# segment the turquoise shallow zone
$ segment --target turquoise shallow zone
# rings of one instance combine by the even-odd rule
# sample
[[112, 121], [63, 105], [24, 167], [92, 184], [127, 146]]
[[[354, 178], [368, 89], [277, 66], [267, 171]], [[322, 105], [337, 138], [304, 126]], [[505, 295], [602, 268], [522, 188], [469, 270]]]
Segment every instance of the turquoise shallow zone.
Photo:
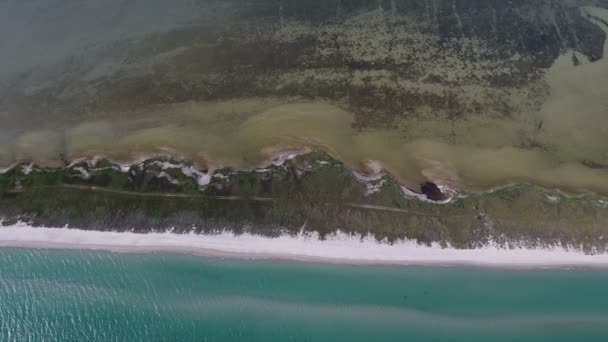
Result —
[[0, 341], [374, 341], [608, 341], [608, 270], [509, 270], [456, 267], [405, 267], [326, 265], [276, 261], [223, 260], [181, 255], [159, 254], [119, 254], [85, 251], [56, 251], [17, 249], [0, 249]]

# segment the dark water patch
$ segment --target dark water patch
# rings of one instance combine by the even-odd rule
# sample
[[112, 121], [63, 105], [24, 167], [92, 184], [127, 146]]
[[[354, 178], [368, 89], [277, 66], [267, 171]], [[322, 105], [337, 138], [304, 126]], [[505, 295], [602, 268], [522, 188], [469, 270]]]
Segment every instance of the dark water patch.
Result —
[[421, 185], [421, 191], [428, 199], [433, 201], [440, 202], [445, 201], [449, 199], [449, 195], [443, 193], [439, 187], [434, 183], [430, 182], [426, 182]]

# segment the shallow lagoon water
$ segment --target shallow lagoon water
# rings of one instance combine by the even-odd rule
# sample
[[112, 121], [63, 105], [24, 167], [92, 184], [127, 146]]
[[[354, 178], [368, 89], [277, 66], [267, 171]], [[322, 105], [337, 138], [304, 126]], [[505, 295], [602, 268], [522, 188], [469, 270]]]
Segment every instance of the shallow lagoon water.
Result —
[[138, 341], [401, 341], [407, 340], [426, 341], [601, 341], [608, 332], [608, 273], [603, 270], [563, 269], [509, 270], [456, 267], [408, 267], [332, 265], [277, 261], [228, 260], [166, 254], [120, 254], [86, 251], [58, 251], [19, 249], [0, 249], [0, 340], [31, 341], [45, 340]]
[[[358, 71], [349, 76], [341, 72], [324, 74], [324, 69], [307, 69], [302, 73], [280, 72], [278, 88], [268, 93], [219, 98], [207, 101], [184, 95], [167, 102], [148, 102], [139, 91], [134, 93], [134, 105], [122, 105], [102, 96], [103, 92], [94, 85], [101, 79], [109, 79], [118, 89], [130, 72], [141, 72], [121, 64], [114, 69], [91, 57], [91, 73], [75, 74], [75, 80], [86, 80], [76, 103], [65, 108], [28, 109], [39, 100], [29, 99], [21, 106], [0, 108], [0, 165], [5, 166], [22, 159], [46, 164], [61, 163], [61, 156], [71, 159], [101, 154], [124, 162], [144, 155], [171, 154], [193, 159], [202, 167], [219, 166], [250, 167], [269, 157], [269, 152], [312, 146], [329, 152], [356, 169], [367, 160], [377, 160], [405, 185], [416, 188], [426, 179], [468, 191], [479, 191], [514, 182], [526, 182], [573, 191], [590, 191], [608, 193], [608, 151], [606, 147], [608, 103], [603, 90], [607, 86], [608, 62], [606, 57], [593, 62], [580, 52], [564, 49], [556, 60], [542, 69], [541, 77], [521, 89], [507, 87], [499, 91], [507, 102], [523, 109], [501, 116], [489, 109], [467, 114], [453, 121], [448, 113], [420, 105], [403, 117], [383, 120], [381, 113], [373, 110], [363, 115], [344, 98], [309, 98], [297, 92], [284, 95], [279, 90], [283, 85], [298, 84], [310, 77], [336, 82], [332, 77], [342, 80], [340, 88], [357, 89], [367, 81], [375, 85], [445, 98], [445, 92], [457, 92], [468, 98], [492, 97], [492, 89], [479, 80], [465, 86], [453, 88], [422, 82], [423, 78], [400, 83], [392, 80], [387, 70]], [[457, 70], [454, 58], [445, 51], [445, 59], [430, 58], [431, 71], [460, 77], [475, 75], [483, 65]], [[588, 7], [581, 8], [590, 24], [608, 33], [608, 9]], [[24, 89], [25, 93], [58, 85], [56, 70], [46, 76], [42, 68]], [[196, 54], [194, 60], [170, 59], [164, 61], [171, 66], [197, 66], [215, 48], [222, 47], [215, 42]], [[194, 13], [190, 4], [175, 13], [173, 20], [157, 24], [159, 29], [183, 25]], [[167, 55], [144, 54], [132, 56], [152, 65]], [[359, 130], [356, 119], [384, 124]], [[148, 82], [163, 84], [157, 75], [135, 83], [142, 87]], [[94, 97], [96, 106], [81, 108], [76, 104]], [[149, 32], [152, 27], [140, 23], [141, 29], [130, 33]], [[117, 39], [111, 31], [99, 44]], [[150, 18], [158, 14], [154, 6], [147, 6]], [[526, 92], [527, 87], [542, 88], [539, 94]], [[187, 44], [167, 54], [177, 53], [192, 46]], [[370, 31], [375, 42], [381, 39], [378, 32]], [[207, 70], [211, 80], [222, 75]], [[161, 49], [160, 40], [152, 40], [152, 46]], [[182, 36], [177, 32], [169, 41], [178, 45], [174, 40]], [[96, 24], [101, 31], [107, 31], [107, 25]], [[423, 38], [424, 47], [430, 49], [431, 43]], [[259, 75], [258, 83], [271, 82]], [[608, 44], [604, 44], [604, 55], [608, 54]], [[509, 58], [517, 61], [521, 56], [514, 55]], [[296, 25], [291, 28], [297, 32], [301, 27]], [[74, 51], [67, 45], [64, 52]], [[194, 76], [187, 72], [182, 77]]]
[[[584, 142], [574, 143], [561, 135], [548, 136], [555, 148], [550, 151], [530, 150], [514, 146], [518, 132], [526, 129], [525, 124], [487, 119], [469, 120], [459, 125], [458, 129], [464, 132], [460, 142], [453, 144], [442, 140], [449, 123], [439, 120], [417, 120], [405, 123], [404, 128], [374, 129], [360, 132], [353, 128], [354, 116], [350, 113], [332, 104], [308, 102], [285, 104], [254, 99], [237, 103], [233, 113], [231, 103], [187, 103], [118, 118], [106, 113], [97, 120], [29, 130], [0, 146], [0, 165], [13, 163], [19, 160], [31, 160], [53, 166], [60, 162], [59, 156], [75, 159], [85, 156], [107, 156], [118, 161], [132, 161], [143, 156], [160, 155], [173, 155], [194, 160], [201, 168], [231, 166], [239, 168], [256, 166], [280, 152], [309, 148], [325, 150], [358, 171], [365, 171], [364, 164], [370, 160], [378, 161], [403, 184], [414, 188], [428, 180], [469, 191], [481, 191], [513, 182], [531, 182], [548, 187], [556, 187], [572, 191], [592, 191], [608, 193], [608, 173], [606, 169], [589, 168], [580, 163], [585, 156], [575, 156], [565, 150], [575, 147], [577, 151], [589, 152], [591, 160], [602, 160], [605, 151], [603, 133], [589, 131]], [[569, 121], [563, 121], [559, 129], [572, 125]], [[596, 127], [604, 127], [596, 121]]]

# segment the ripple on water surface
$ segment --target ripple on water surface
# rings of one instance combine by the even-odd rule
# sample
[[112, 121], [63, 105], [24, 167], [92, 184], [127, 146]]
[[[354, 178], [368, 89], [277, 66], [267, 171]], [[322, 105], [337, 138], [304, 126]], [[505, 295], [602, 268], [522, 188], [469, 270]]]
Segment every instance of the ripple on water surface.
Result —
[[298, 340], [315, 341], [366, 341], [377, 339], [384, 341], [401, 341], [405, 339], [469, 341], [502, 340], [537, 341], [549, 339], [553, 341], [595, 340], [608, 332], [608, 298], [604, 291], [608, 283], [608, 273], [596, 270], [546, 270], [520, 271], [464, 268], [344, 266], [284, 262], [224, 260], [162, 254], [136, 255], [81, 251], [54, 251], [3, 248], [0, 252], [0, 341], [73, 341], [82, 340], [105, 341], [197, 340], [248, 341]]

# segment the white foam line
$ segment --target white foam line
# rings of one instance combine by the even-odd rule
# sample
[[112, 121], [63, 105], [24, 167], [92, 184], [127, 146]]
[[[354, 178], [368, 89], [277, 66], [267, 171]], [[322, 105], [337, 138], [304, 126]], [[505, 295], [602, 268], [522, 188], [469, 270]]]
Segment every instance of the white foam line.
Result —
[[177, 180], [167, 173], [163, 171], [156, 176], [159, 178], [163, 178], [167, 179], [170, 183], [178, 185], [179, 183]]
[[370, 182], [377, 181], [383, 178], [385, 175], [383, 172], [371, 174], [372, 175], [365, 175], [358, 172], [354, 170], [348, 169], [359, 182], [366, 183]]
[[18, 165], [20, 164], [17, 163], [15, 164], [13, 164], [6, 167], [0, 168], [0, 174], [3, 174], [11, 170], [17, 166]]
[[292, 160], [298, 156], [307, 154], [312, 152], [314, 150], [306, 148], [301, 149], [284, 151], [275, 155], [271, 158], [259, 164], [257, 167], [259, 169], [267, 168], [273, 165], [276, 166], [280, 166], [284, 165], [287, 161]]
[[[491, 194], [503, 190], [516, 187], [520, 185], [531, 185], [542, 191], [549, 192], [553, 191], [567, 198], [581, 198], [590, 195], [597, 195], [596, 193], [590, 192], [575, 195], [571, 195], [555, 188], [545, 188], [529, 183], [510, 183], [492, 188], [488, 190], [479, 192], [461, 193], [454, 189], [442, 184], [437, 184], [441, 191], [449, 195], [448, 199], [444, 201], [433, 201], [428, 199], [426, 195], [415, 192], [406, 187], [401, 184], [402, 194], [406, 197], [415, 198], [421, 201], [436, 204], [449, 204], [456, 198], [465, 198], [472, 195], [482, 195]], [[134, 159], [130, 162], [124, 163], [114, 161], [102, 155], [97, 155], [90, 159], [84, 158], [80, 158], [73, 161], [68, 168], [80, 162], [86, 162], [90, 165], [100, 159], [107, 159], [112, 163], [118, 166], [123, 173], [127, 173], [132, 166], [140, 164], [155, 158], [160, 158], [171, 157], [171, 155], [157, 154], [150, 154], [148, 155], [142, 155]], [[279, 153], [270, 159], [260, 164], [256, 167], [239, 169], [239, 171], [254, 171], [264, 169], [272, 165], [279, 166], [283, 165], [286, 161], [291, 160], [301, 155], [311, 153], [314, 149], [302, 148], [304, 149], [295, 150]], [[223, 175], [214, 173], [214, 169], [224, 168], [222, 167], [211, 169], [206, 174], [199, 171], [193, 166], [187, 167], [180, 165], [163, 162], [155, 162], [162, 167], [172, 167], [181, 168], [186, 176], [192, 176], [196, 178], [199, 186], [203, 186], [208, 185], [213, 177], [222, 178], [226, 177]], [[378, 169], [373, 175], [367, 176], [345, 166], [357, 180], [365, 183], [378, 180], [385, 176], [389, 175], [382, 169]], [[4, 168], [0, 168], [0, 174], [6, 173], [21, 163], [17, 163]]]
[[209, 169], [207, 173], [205, 173], [201, 172], [195, 169], [194, 170], [194, 167], [184, 168], [181, 170], [187, 175], [191, 175], [197, 179], [197, 182], [200, 187], [205, 186], [210, 184], [212, 179], [211, 175], [212, 175], [214, 171]]
[[435, 201], [431, 200], [424, 194], [419, 193], [415, 192], [404, 186], [401, 186], [402, 193], [405, 197], [414, 198], [422, 202], [437, 204], [450, 204], [453, 200], [455, 191], [445, 186], [439, 185], [438, 186], [442, 193], [449, 195], [447, 199], [443, 201]]
[[31, 164], [22, 165], [22, 171], [24, 175], [28, 175], [33, 171], [34, 165], [33, 163], [29, 163]]
[[85, 169], [82, 167], [76, 167], [72, 169], [77, 172], [80, 173], [81, 178], [87, 179], [91, 178], [91, 174]]
[[212, 235], [157, 233], [142, 234], [130, 233], [87, 231], [64, 228], [33, 228], [21, 222], [12, 226], [0, 228], [0, 246], [7, 247], [76, 249], [88, 249], [135, 253], [144, 252], [166, 252], [187, 253], [211, 256], [223, 256], [250, 259], [279, 259], [354, 264], [443, 265], [473, 265], [493, 267], [608, 267], [608, 254], [586, 255], [581, 252], [565, 250], [561, 248], [537, 249], [527, 249], [523, 248], [503, 249], [493, 246], [470, 250], [444, 249], [437, 245], [429, 246], [422, 246], [413, 241], [402, 241], [393, 245], [379, 242], [370, 237], [362, 238], [339, 232], [323, 240], [319, 240], [317, 234], [303, 234], [270, 238], [248, 234], [236, 235], [228, 232]]

